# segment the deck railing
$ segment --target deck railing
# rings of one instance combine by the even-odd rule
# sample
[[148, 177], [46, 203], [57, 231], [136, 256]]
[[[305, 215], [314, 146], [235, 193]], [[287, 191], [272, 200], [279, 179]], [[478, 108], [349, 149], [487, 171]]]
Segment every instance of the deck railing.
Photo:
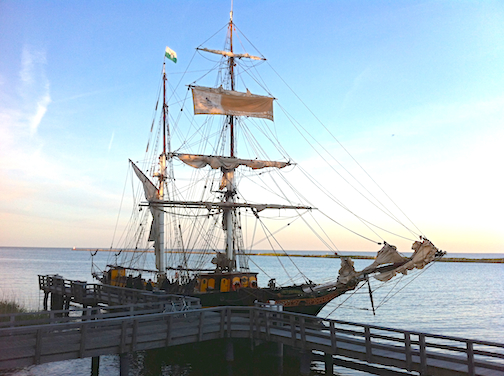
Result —
[[175, 305], [183, 305], [189, 308], [201, 308], [199, 299], [187, 296], [166, 293], [161, 291], [154, 291], [140, 290], [102, 284], [97, 284], [87, 283], [82, 281], [68, 280], [56, 275], [39, 275], [39, 288], [46, 293], [57, 294], [73, 302], [81, 304], [85, 306], [102, 304], [113, 305], [122, 305], [152, 302], [169, 302]]
[[169, 312], [160, 303], [135, 306], [115, 307], [118, 311], [82, 311], [85, 315], [75, 318], [69, 314], [65, 317], [42, 318], [36, 317], [19, 325], [0, 327], [0, 368], [21, 367], [53, 361], [128, 352], [226, 338], [247, 338], [256, 341], [270, 341], [292, 346], [305, 352], [322, 352], [337, 364], [341, 357], [371, 364], [395, 367], [424, 374], [463, 375], [504, 374], [504, 344], [408, 331], [336, 320], [321, 319], [316, 317], [253, 307], [225, 307]]

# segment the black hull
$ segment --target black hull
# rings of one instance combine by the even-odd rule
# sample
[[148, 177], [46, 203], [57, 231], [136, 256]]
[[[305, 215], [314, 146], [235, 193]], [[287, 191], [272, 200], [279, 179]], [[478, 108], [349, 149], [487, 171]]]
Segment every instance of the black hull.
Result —
[[356, 285], [349, 285], [342, 288], [316, 292], [303, 292], [299, 287], [278, 289], [258, 288], [242, 288], [235, 291], [223, 292], [217, 291], [201, 293], [194, 293], [189, 295], [199, 298], [203, 307], [228, 306], [252, 306], [257, 302], [266, 303], [273, 301], [283, 305], [285, 311], [313, 315], [317, 315], [330, 301], [339, 296], [356, 287]]

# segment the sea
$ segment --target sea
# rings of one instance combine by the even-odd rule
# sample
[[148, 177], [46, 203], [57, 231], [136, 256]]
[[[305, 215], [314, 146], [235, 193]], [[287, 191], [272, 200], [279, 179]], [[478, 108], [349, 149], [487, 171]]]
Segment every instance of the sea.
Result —
[[[504, 343], [504, 263], [438, 262], [429, 265], [425, 268], [394, 279], [386, 283], [371, 281], [375, 311], [373, 315], [367, 286], [352, 293], [345, 294], [329, 303], [320, 313], [321, 317], [436, 334]], [[68, 248], [40, 248], [0, 247], [0, 300], [13, 300], [30, 310], [42, 310], [42, 294], [38, 287], [38, 275], [57, 274], [69, 279], [94, 282], [91, 275], [93, 262], [104, 267], [110, 257], [110, 252], [99, 252], [93, 256], [91, 251], [79, 251]], [[337, 278], [341, 259], [322, 257], [294, 257], [301, 255], [326, 255], [328, 252], [289, 252], [293, 257], [251, 256], [250, 269], [259, 272], [259, 286], [266, 286], [273, 277], [278, 284], [289, 284], [303, 279], [321, 283]], [[90, 359], [71, 360], [0, 372], [0, 375], [24, 376], [53, 375], [90, 375]], [[164, 364], [154, 373], [139, 362], [131, 365], [130, 374], [135, 376], [160, 375], [199, 375], [188, 362], [178, 363], [172, 359], [170, 364]], [[119, 361], [117, 356], [102, 356], [100, 362], [100, 376], [117, 375], [119, 371]], [[504, 258], [504, 254], [464, 254], [447, 254], [451, 258]], [[338, 375], [347, 376], [366, 375], [364, 373], [339, 367], [336, 371]], [[370, 264], [372, 260], [354, 259], [354, 266], [358, 271]], [[318, 369], [324, 366], [313, 363], [312, 374], [319, 374]], [[367, 252], [351, 252], [362, 256], [373, 255]]]

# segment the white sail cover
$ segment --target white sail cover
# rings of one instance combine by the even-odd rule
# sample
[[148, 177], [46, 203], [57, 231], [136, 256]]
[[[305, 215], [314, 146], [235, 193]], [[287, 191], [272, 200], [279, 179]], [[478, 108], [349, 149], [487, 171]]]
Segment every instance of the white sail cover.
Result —
[[130, 162], [132, 166], [135, 173], [143, 185], [145, 197], [148, 201], [150, 201], [158, 199], [158, 190], [156, 187], [144, 173], [130, 160]]
[[194, 110], [194, 114], [246, 116], [269, 119], [273, 121], [273, 97], [254, 95], [249, 92], [245, 93], [234, 91], [225, 90], [222, 88], [192, 87]]
[[208, 165], [213, 169], [217, 169], [221, 168], [227, 170], [232, 170], [241, 165], [249, 167], [253, 169], [260, 169], [268, 167], [282, 168], [290, 165], [290, 162], [267, 161], [261, 160], [253, 160], [241, 159], [233, 157], [216, 156], [192, 154], [172, 154], [183, 162], [195, 168], [202, 168]]

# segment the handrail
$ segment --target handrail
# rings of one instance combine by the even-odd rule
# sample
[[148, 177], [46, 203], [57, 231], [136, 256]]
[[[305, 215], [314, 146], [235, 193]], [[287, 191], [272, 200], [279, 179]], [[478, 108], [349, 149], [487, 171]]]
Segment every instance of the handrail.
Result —
[[[330, 355], [350, 357], [363, 361], [423, 372], [436, 366], [436, 362], [447, 364], [462, 364], [467, 366], [467, 374], [474, 375], [477, 367], [504, 372], [504, 344], [487, 341], [466, 339], [458, 337], [431, 334], [337, 320], [333, 320], [282, 311], [276, 311], [255, 307], [222, 307], [174, 312], [148, 312], [149, 305], [155, 309], [154, 304], [122, 306], [125, 311], [102, 316], [96, 315], [93, 320], [78, 319], [42, 324], [34, 320], [32, 325], [0, 328], [0, 369], [4, 358], [9, 356], [5, 349], [11, 351], [11, 343], [13, 336], [20, 335], [34, 339], [27, 343], [34, 355], [31, 359], [23, 358], [25, 362], [43, 362], [46, 353], [41, 346], [50, 340], [52, 333], [57, 333], [59, 340], [65, 335], [81, 334], [79, 357], [85, 357], [88, 351], [102, 351], [106, 353], [118, 353], [117, 343], [97, 349], [87, 339], [91, 330], [95, 330], [95, 335], [102, 335], [105, 341], [121, 338], [120, 351], [131, 351], [135, 349], [150, 348], [146, 341], [158, 341], [155, 346], [170, 346], [175, 344], [190, 343], [220, 338], [249, 338], [284, 343], [306, 351], [318, 350]], [[143, 332], [141, 338], [135, 334], [141, 329], [153, 331], [150, 336]], [[115, 333], [115, 337], [106, 336], [109, 331]], [[117, 330], [122, 334], [117, 338]], [[22, 354], [30, 352], [23, 349]], [[160, 343], [158, 338], [165, 338]], [[137, 307], [139, 314], [134, 313]], [[356, 330], [348, 330], [349, 326]], [[107, 307], [113, 309], [120, 307]]]

